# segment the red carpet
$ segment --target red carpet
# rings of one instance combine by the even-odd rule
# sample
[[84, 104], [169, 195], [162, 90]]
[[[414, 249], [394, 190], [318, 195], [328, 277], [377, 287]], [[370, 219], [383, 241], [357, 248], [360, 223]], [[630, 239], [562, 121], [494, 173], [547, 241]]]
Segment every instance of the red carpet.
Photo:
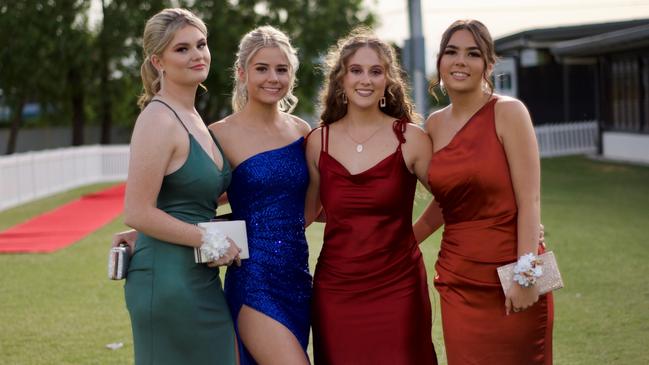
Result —
[[8, 229], [0, 233], [0, 253], [17, 253], [52, 252], [70, 245], [91, 233], [114, 219], [122, 213], [124, 196], [125, 184], [121, 184], [102, 191], [86, 195], [74, 201]]

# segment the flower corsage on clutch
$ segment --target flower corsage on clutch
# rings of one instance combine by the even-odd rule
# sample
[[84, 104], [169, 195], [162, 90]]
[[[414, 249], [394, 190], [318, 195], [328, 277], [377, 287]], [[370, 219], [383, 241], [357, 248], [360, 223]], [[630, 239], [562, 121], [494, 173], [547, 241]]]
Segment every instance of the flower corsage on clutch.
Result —
[[225, 255], [230, 245], [228, 238], [222, 231], [214, 228], [208, 229], [199, 226], [202, 233], [202, 245], [198, 248], [194, 248], [195, 263], [206, 263], [216, 261]]
[[545, 253], [537, 256], [531, 253], [526, 254], [521, 256], [517, 262], [502, 266], [497, 269], [502, 288], [506, 295], [513, 283], [525, 288], [530, 287], [534, 285], [538, 286], [540, 294], [545, 294], [549, 292], [563, 287], [563, 283], [554, 254], [551, 250]]

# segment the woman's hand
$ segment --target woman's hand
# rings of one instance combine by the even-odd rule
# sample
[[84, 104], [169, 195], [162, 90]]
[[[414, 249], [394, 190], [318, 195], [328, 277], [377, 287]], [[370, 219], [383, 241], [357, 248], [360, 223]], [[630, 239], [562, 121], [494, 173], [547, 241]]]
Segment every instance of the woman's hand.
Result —
[[127, 244], [131, 251], [131, 255], [134, 251], [137, 237], [137, 231], [133, 229], [121, 232], [114, 234], [112, 240], [111, 247], [116, 247], [123, 243]]
[[230, 245], [226, 253], [222, 257], [215, 261], [206, 264], [210, 267], [229, 266], [234, 262], [237, 266], [241, 266], [241, 260], [239, 256], [241, 249], [236, 245], [234, 241], [228, 238]]
[[506, 309], [506, 315], [508, 315], [512, 312], [517, 313], [530, 307], [538, 301], [539, 297], [539, 288], [535, 285], [530, 286], [532, 287], [525, 288], [514, 282], [511, 286], [509, 291], [506, 295], [505, 305]]

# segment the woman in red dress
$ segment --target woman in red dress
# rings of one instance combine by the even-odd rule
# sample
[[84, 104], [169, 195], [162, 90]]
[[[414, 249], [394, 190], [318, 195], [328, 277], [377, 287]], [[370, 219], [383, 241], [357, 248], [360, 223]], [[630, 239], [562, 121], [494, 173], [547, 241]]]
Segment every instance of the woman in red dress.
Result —
[[[426, 128], [433, 144], [433, 154], [428, 175], [431, 189], [435, 199], [415, 226], [419, 241], [445, 222], [442, 244], [436, 266], [435, 286], [440, 294], [444, 337], [449, 365], [468, 364], [528, 365], [552, 363], [553, 300], [551, 294], [540, 296], [531, 279], [515, 283], [507, 294], [503, 294], [497, 274], [497, 267], [517, 260], [521, 263], [527, 260], [534, 266], [536, 254], [543, 249], [538, 245], [540, 214], [540, 163], [534, 131], [528, 111], [519, 100], [494, 94], [489, 78], [496, 60], [493, 42], [486, 27], [476, 20], [454, 22], [443, 35], [437, 62], [439, 76], [452, 104], [428, 117]], [[538, 276], [538, 272], [529, 272], [531, 278]]]
[[315, 364], [400, 365], [437, 363], [431, 336], [431, 309], [423, 259], [412, 229], [412, 208], [417, 179], [427, 186], [427, 169], [432, 151], [430, 140], [422, 129], [412, 123], [413, 112], [393, 49], [366, 30], [358, 30], [338, 43], [338, 47], [329, 54], [326, 83], [322, 96], [321, 128], [314, 130], [307, 143], [307, 161], [310, 172], [311, 184], [307, 196], [307, 222], [311, 222], [322, 204], [326, 217], [323, 247], [315, 270], [313, 302], [313, 339]]

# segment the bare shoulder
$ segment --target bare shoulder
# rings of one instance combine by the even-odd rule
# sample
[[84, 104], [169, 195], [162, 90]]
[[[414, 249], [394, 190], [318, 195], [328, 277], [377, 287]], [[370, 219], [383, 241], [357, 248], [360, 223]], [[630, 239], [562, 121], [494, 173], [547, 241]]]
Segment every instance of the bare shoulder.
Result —
[[529, 135], [534, 133], [532, 121], [529, 113], [524, 103], [517, 99], [511, 97], [499, 96], [494, 108], [495, 125], [498, 136], [504, 141], [514, 138], [519, 138], [523, 135]]
[[509, 120], [514, 119], [514, 120], [527, 116], [529, 119], [529, 113], [526, 107], [523, 102], [518, 99], [512, 97], [499, 95], [495, 105], [494, 111], [498, 120], [499, 119]]
[[450, 109], [450, 105], [443, 108], [438, 110], [437, 110], [430, 114], [424, 123], [425, 129], [428, 134], [431, 135], [444, 119], [447, 115]]
[[134, 132], [142, 132], [147, 133], [155, 131], [154, 135], [162, 136], [166, 134], [160, 132], [171, 132], [180, 126], [180, 122], [172, 113], [172, 112], [163, 105], [158, 103], [149, 103], [141, 112], [138, 117], [135, 124]]
[[303, 136], [304, 136], [308, 135], [311, 130], [311, 127], [308, 122], [307, 122], [299, 117], [292, 114], [286, 114], [287, 118], [287, 121], [292, 125], [298, 129]]
[[426, 131], [419, 125], [408, 123], [406, 126], [406, 130], [404, 134], [405, 142], [403, 146], [406, 159], [407, 160], [411, 157], [417, 157], [415, 158], [423, 157], [427, 158], [427, 154], [432, 151], [432, 143]]
[[307, 135], [305, 142], [307, 151], [316, 150], [320, 150], [321, 146], [322, 127], [316, 127], [316, 128], [310, 131]]
[[422, 126], [412, 123], [406, 123], [406, 129], [404, 134], [407, 141], [424, 141], [429, 139], [428, 135], [426, 131]]
[[236, 133], [237, 127], [237, 122], [236, 124], [237, 117], [236, 113], [228, 116], [220, 120], [210, 124], [208, 127], [214, 134], [218, 138], [223, 138], [227, 139], [228, 136], [231, 136]]

